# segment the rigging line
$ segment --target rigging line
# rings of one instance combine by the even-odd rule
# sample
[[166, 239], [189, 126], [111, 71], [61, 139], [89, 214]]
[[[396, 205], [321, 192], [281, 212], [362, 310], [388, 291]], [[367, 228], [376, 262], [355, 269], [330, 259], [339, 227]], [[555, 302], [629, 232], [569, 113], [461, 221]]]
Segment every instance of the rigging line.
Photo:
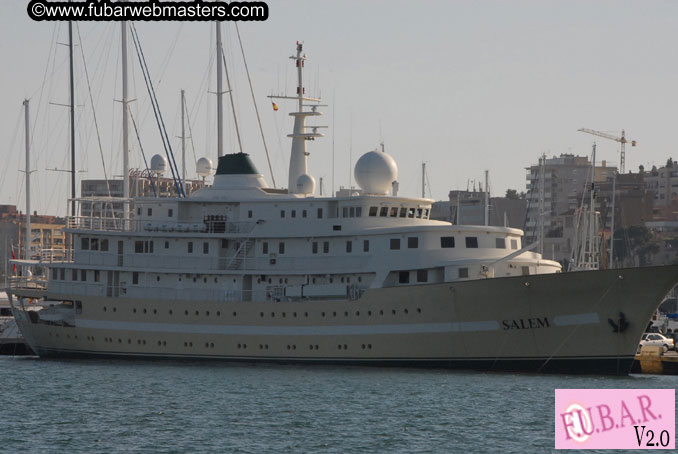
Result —
[[170, 166], [177, 191], [178, 197], [186, 197], [180, 176], [178, 174], [178, 169], [171, 146], [157, 98], [154, 87], [150, 78], [150, 74], [140, 42], [139, 37], [133, 22], [132, 24], [132, 35], [142, 71], [152, 103], [154, 107], [154, 112], [156, 116], [156, 120], [159, 124], [160, 132], [165, 148], [166, 154], [168, 155]]
[[268, 165], [272, 180], [274, 188], [277, 188], [273, 172], [269, 154], [258, 108], [248, 67], [243, 46], [242, 41], [237, 22], [236, 21], [235, 26], [237, 34], [243, 59], [246, 72], [251, 93], [254, 106], [264, 147]]
[[[155, 197], [158, 197], [158, 193], [155, 186], [148, 164], [143, 148], [135, 120], [128, 103], [127, 107], [135, 132], [140, 149], [144, 162], [147, 171], [150, 176], [151, 174], [150, 180], [152, 189], [154, 193]], [[139, 196], [139, 194], [136, 195]]]
[[[17, 120], [14, 129], [14, 136], [13, 136], [9, 146], [9, 150], [13, 150], [15, 145], [18, 134], [20, 130], [20, 125], [24, 108], [22, 105], [18, 110]], [[9, 172], [10, 166], [6, 166], [5, 171], [2, 176], [0, 180], [0, 193], [4, 194], [3, 188], [6, 180], [6, 178]], [[21, 153], [17, 153], [18, 156], [21, 156]]]
[[236, 113], [235, 106], [233, 99], [233, 91], [231, 88], [229, 73], [224, 53], [222, 48], [222, 58], [228, 86], [228, 91], [231, 103], [233, 116], [235, 127], [239, 148], [241, 153], [243, 153], [242, 145]]
[[78, 34], [78, 38], [80, 45], [81, 54], [83, 61], [83, 65], [92, 111], [93, 118], [102, 164], [107, 190], [108, 196], [111, 197], [110, 185], [107, 173], [101, 140], [96, 111], [94, 104], [87, 65], [85, 59], [84, 51], [78, 22], [76, 20], [76, 30]]
[[184, 107], [186, 110], [186, 114], [188, 122], [189, 134], [189, 136], [193, 153], [194, 159], [194, 163], [198, 164], [197, 163], [197, 158], [194, 145], [193, 138], [191, 123], [190, 117], [186, 103], [186, 100], [184, 95]]

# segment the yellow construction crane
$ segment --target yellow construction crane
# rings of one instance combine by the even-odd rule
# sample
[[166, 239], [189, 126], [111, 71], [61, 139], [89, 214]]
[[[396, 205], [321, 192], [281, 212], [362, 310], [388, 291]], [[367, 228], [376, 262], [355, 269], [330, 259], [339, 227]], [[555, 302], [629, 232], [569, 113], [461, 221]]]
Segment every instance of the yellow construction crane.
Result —
[[632, 147], [635, 147], [637, 143], [635, 140], [627, 140], [625, 136], [625, 132], [623, 129], [621, 132], [621, 137], [617, 137], [613, 135], [606, 133], [585, 128], [581, 128], [577, 131], [587, 133], [619, 142], [621, 146], [620, 156], [619, 173], [623, 174], [625, 170], [625, 144], [630, 142]]

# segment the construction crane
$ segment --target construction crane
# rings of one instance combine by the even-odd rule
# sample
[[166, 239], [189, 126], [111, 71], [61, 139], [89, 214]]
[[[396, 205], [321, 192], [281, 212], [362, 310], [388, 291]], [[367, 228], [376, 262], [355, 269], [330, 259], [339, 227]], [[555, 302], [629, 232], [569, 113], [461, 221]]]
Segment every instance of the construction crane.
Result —
[[630, 142], [632, 147], [635, 147], [637, 143], [634, 139], [630, 141], [626, 139], [624, 130], [621, 131], [621, 137], [617, 137], [613, 135], [606, 133], [585, 128], [579, 128], [578, 131], [613, 140], [621, 144], [619, 171], [620, 174], [623, 174], [625, 170], [625, 144]]

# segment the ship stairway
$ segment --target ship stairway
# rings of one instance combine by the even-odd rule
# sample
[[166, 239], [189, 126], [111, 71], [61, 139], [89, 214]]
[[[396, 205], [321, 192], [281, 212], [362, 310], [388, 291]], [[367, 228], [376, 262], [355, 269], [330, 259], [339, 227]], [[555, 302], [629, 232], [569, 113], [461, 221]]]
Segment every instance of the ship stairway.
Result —
[[254, 244], [254, 240], [248, 239], [247, 241], [241, 242], [235, 254], [228, 264], [227, 267], [228, 270], [235, 270], [242, 269], [245, 260], [250, 251], [253, 249]]

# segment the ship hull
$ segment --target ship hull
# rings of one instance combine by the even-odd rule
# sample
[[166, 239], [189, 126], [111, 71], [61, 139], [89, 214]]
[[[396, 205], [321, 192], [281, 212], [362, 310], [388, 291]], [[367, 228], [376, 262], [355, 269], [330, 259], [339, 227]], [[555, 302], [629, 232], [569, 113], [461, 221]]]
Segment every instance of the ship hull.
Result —
[[[538, 275], [373, 289], [353, 301], [210, 302], [150, 299], [82, 297], [82, 312], [61, 321], [28, 314], [15, 303], [15, 316], [28, 343], [38, 355], [45, 357], [95, 357], [226, 360], [230, 361], [473, 369], [480, 370], [624, 375], [629, 373], [640, 337], [652, 314], [663, 298], [678, 281], [678, 266], [656, 267]], [[75, 300], [75, 296], [47, 294], [49, 298]]]

